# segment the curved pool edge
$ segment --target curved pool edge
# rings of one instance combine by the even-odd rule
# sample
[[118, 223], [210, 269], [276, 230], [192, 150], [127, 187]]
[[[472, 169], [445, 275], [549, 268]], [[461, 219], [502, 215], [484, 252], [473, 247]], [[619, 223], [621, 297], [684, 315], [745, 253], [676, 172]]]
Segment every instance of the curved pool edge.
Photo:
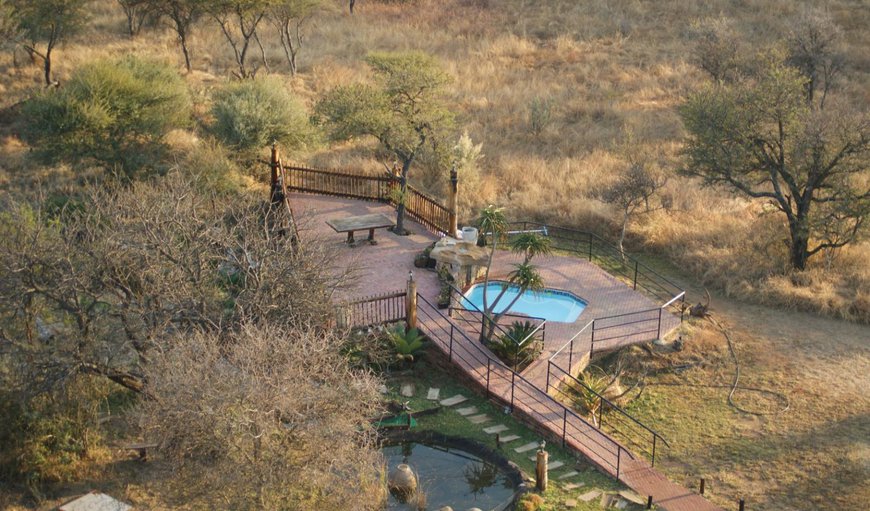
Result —
[[522, 495], [529, 492], [531, 488], [527, 482], [528, 477], [517, 464], [511, 461], [500, 452], [478, 441], [463, 437], [447, 435], [433, 431], [392, 430], [379, 433], [379, 447], [387, 446], [407, 442], [412, 442], [424, 444], [430, 443], [464, 451], [479, 457], [503, 470], [509, 479], [516, 487], [513, 497], [503, 505], [493, 509], [492, 511], [504, 511], [511, 508]]

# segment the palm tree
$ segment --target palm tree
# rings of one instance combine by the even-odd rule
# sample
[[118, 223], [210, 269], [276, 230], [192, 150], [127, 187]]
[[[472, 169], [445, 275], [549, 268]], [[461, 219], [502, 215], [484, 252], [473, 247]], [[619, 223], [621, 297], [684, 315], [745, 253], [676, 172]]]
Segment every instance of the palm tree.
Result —
[[[501, 291], [491, 303], [487, 293], [490, 280], [490, 272], [498, 242], [504, 238], [508, 225], [502, 208], [490, 205], [481, 211], [477, 224], [483, 235], [491, 234], [491, 240], [490, 251], [484, 277], [482, 321], [480, 336], [480, 341], [484, 342], [493, 335], [495, 327], [502, 315], [512, 307], [526, 290], [540, 290], [543, 286], [543, 280], [536, 268], [529, 262], [537, 255], [549, 254], [551, 250], [550, 240], [533, 233], [523, 233], [517, 236], [511, 243], [511, 251], [525, 255], [523, 263], [515, 265], [516, 269], [509, 274], [509, 284], [503, 286]], [[499, 313], [495, 313], [496, 307], [505, 294], [511, 284], [518, 287], [519, 291], [510, 304]]]

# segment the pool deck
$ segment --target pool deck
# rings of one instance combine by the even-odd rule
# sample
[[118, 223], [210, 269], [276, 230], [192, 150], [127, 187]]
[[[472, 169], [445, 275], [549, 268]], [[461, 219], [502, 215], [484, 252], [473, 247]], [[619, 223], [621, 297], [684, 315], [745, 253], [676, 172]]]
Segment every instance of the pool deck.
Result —
[[[411, 235], [399, 236], [387, 231], [378, 232], [376, 245], [362, 243], [350, 248], [345, 242], [346, 236], [333, 231], [326, 221], [352, 216], [380, 213], [394, 215], [394, 209], [386, 204], [318, 195], [293, 193], [290, 197], [303, 239], [314, 237], [338, 251], [338, 265], [356, 268], [357, 284], [342, 292], [338, 300], [348, 300], [405, 289], [409, 272], [413, 272], [420, 294], [434, 302], [439, 292], [439, 283], [435, 271], [413, 267], [413, 257], [439, 238], [411, 220], [406, 223]], [[596, 265], [578, 257], [552, 255], [539, 257], [533, 260], [543, 278], [546, 287], [571, 292], [588, 305], [573, 323], [547, 322], [544, 352], [538, 360], [523, 371], [524, 376], [545, 386], [547, 359], [559, 350], [592, 319], [639, 311], [656, 309], [661, 305], [625, 284]], [[610, 350], [637, 342], [632, 330], [648, 329], [656, 319], [653, 311], [644, 317], [645, 321], [636, 325], [610, 331], [607, 336], [616, 338], [601, 344], [596, 343], [595, 351]], [[491, 271], [491, 280], [505, 279], [523, 257], [503, 250], [497, 250]], [[588, 330], [574, 341], [571, 372], [576, 372], [591, 347], [591, 336]], [[667, 313], [662, 315], [663, 336], [679, 326], [679, 318]], [[553, 361], [563, 367], [567, 367], [568, 351], [563, 349]]]

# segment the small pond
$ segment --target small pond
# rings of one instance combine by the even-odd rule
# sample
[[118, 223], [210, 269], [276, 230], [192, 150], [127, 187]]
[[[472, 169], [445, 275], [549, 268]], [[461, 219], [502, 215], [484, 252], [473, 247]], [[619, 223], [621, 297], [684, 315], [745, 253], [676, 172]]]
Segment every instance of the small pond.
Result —
[[[383, 447], [388, 473], [400, 464], [407, 464], [418, 476], [418, 488], [425, 493], [425, 509], [436, 510], [444, 506], [451, 506], [454, 510], [461, 511], [475, 507], [485, 511], [507, 509], [512, 502], [517, 487], [507, 473], [495, 465], [467, 452], [457, 449], [411, 442], [405, 442], [395, 445]], [[389, 495], [387, 510], [417, 511], [417, 504], [400, 502], [395, 496]]]

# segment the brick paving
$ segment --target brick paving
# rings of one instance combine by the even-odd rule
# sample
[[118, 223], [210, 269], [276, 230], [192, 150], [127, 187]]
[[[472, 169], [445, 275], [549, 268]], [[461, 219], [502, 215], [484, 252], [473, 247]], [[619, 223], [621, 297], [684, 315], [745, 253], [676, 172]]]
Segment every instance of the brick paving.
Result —
[[[381, 231], [376, 234], [377, 245], [361, 244], [351, 248], [344, 243], [345, 235], [336, 233], [326, 224], [326, 220], [355, 215], [378, 213], [393, 214], [393, 208], [384, 204], [308, 194], [291, 194], [290, 199], [303, 239], [316, 239], [337, 251], [336, 270], [355, 268], [357, 278], [353, 285], [341, 291], [336, 300], [356, 298], [404, 289], [410, 271], [414, 272], [422, 302], [418, 306], [420, 326], [452, 361], [490, 393], [533, 419], [542, 427], [558, 437], [564, 437], [568, 444], [606, 472], [615, 475], [619, 470], [619, 479], [641, 495], [652, 495], [657, 506], [668, 511], [715, 511], [720, 509], [702, 497], [668, 480], [645, 461], [634, 457], [607, 435], [578, 417], [567, 416], [565, 408], [545, 392], [546, 360], [589, 321], [597, 317], [654, 308], [658, 305], [594, 265], [578, 258], [558, 256], [543, 257], [536, 261], [548, 287], [571, 291], [588, 303], [587, 307], [574, 323], [548, 323], [544, 355], [518, 377], [494, 359], [490, 353], [470, 336], [452, 333], [461, 328], [432, 307], [440, 288], [435, 271], [413, 268], [413, 257], [438, 238], [416, 223], [408, 221], [411, 236], [399, 236]], [[492, 277], [498, 278], [506, 275], [518, 257], [499, 251], [493, 264]], [[631, 342], [632, 329], [646, 330], [646, 320], [638, 326], [612, 332], [620, 336], [602, 348], [608, 350]], [[575, 366], [589, 349], [590, 337], [582, 335], [574, 342]], [[677, 327], [680, 319], [665, 313], [662, 317], [662, 333]], [[562, 358], [568, 354], [564, 350], [555, 362], [568, 365]]]

